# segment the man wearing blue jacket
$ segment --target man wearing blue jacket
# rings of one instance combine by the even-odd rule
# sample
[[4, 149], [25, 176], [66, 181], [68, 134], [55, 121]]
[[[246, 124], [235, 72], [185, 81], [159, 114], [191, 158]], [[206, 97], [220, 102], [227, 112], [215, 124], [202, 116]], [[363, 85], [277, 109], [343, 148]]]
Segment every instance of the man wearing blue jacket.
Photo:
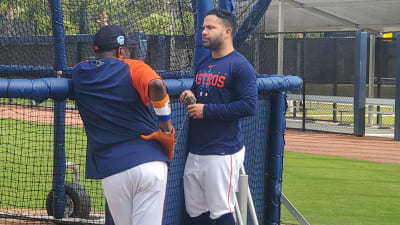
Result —
[[[236, 27], [236, 18], [231, 12], [221, 9], [213, 9], [208, 11], [204, 20], [202, 35], [203, 46], [211, 50], [211, 54], [198, 65], [192, 88], [181, 93], [180, 100], [185, 105], [190, 117], [188, 146], [190, 152], [185, 166], [184, 179], [184, 190], [186, 209], [189, 216], [186, 220], [186, 225], [205, 225], [209, 224], [224, 225], [234, 225], [233, 209], [235, 204], [234, 197], [237, 186], [240, 168], [244, 160], [245, 152], [244, 140], [239, 120], [244, 117], [255, 115], [257, 106], [257, 93], [256, 72], [248, 60], [233, 48], [233, 38]], [[188, 97], [196, 99], [196, 104], [187, 104]]]
[[[114, 221], [116, 225], [161, 225], [166, 191], [168, 167], [166, 163], [172, 160], [174, 149], [174, 130], [171, 120], [171, 111], [165, 85], [161, 78], [151, 67], [139, 60], [130, 59], [130, 53], [127, 46], [128, 40], [124, 30], [120, 26], [112, 24], [101, 28], [94, 36], [93, 47], [96, 59], [83, 61], [75, 66], [72, 72], [72, 79], [76, 103], [83, 121], [87, 137], [86, 172], [86, 177], [90, 179], [101, 179], [103, 190]], [[154, 109], [158, 125], [151, 111], [150, 104]]]

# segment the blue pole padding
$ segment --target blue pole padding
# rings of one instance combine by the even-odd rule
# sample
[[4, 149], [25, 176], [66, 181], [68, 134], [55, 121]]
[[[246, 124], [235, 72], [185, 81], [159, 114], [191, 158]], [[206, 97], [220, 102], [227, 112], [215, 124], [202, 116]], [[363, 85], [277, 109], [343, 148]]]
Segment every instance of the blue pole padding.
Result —
[[219, 8], [228, 10], [229, 11], [233, 13], [235, 13], [235, 0], [219, 0]]
[[66, 200], [65, 195], [65, 189], [64, 182], [66, 170], [65, 144], [65, 119], [66, 101], [54, 101], [54, 144], [53, 167], [53, 216], [58, 219], [63, 218], [64, 214], [65, 204]]
[[42, 102], [49, 98], [50, 98], [56, 101], [63, 101], [67, 99], [73, 97], [72, 84], [72, 80], [65, 78], [45, 78], [29, 80], [30, 79], [8, 79], [0, 78], [0, 98], [22, 98], [31, 99], [40, 102]]
[[236, 34], [234, 38], [234, 44], [235, 48], [239, 48], [241, 45], [246, 39], [254, 30], [265, 13], [269, 6], [271, 2], [271, 0], [258, 0], [257, 2], [250, 13], [245, 19], [238, 30], [237, 30]]
[[50, 0], [51, 14], [52, 27], [54, 44], [54, 51], [55, 57], [54, 68], [56, 71], [60, 71], [64, 69], [66, 66], [66, 59], [65, 40], [65, 36], [63, 24], [63, 15], [62, 11], [61, 2], [60, 0]]
[[[210, 50], [207, 49], [203, 47], [202, 40], [202, 27], [206, 12], [209, 10], [214, 8], [214, 0], [197, 0], [199, 1], [195, 1], [197, 11], [195, 12], [196, 17], [195, 22], [196, 20], [195, 29], [195, 36], [194, 57], [194, 71], [196, 74], [197, 68], [199, 65], [206, 57], [210, 55]], [[192, 3], [193, 5], [193, 0]]]
[[[66, 200], [65, 197], [65, 188], [64, 186], [66, 162], [65, 155], [65, 109], [66, 105], [65, 101], [61, 102], [56, 101], [54, 109], [54, 160], [53, 183], [53, 214], [55, 218], [63, 218]], [[51, 18], [53, 35], [54, 45], [54, 70], [58, 72], [63, 70], [66, 66], [66, 61], [65, 38], [61, 0], [49, 0], [51, 11]], [[59, 77], [61, 74], [57, 74]]]
[[356, 34], [355, 44], [354, 77], [354, 102], [353, 106], [354, 112], [354, 136], [365, 136], [365, 112], [366, 90], [367, 63], [368, 36], [367, 32], [358, 31]]
[[[29, 80], [31, 79], [8, 79], [0, 78], [0, 98], [21, 98], [32, 99], [36, 101], [43, 101], [49, 98], [59, 102], [66, 100], [68, 98], [73, 99], [73, 95], [72, 80], [68, 78], [45, 78]], [[259, 92], [260, 91], [295, 91], [302, 87], [303, 82], [301, 78], [297, 76], [287, 75], [284, 76], [280, 75], [258, 75], [257, 82]], [[182, 73], [175, 71], [168, 72], [160, 72], [160, 76], [168, 78], [164, 80], [167, 87], [168, 94], [175, 96], [179, 96], [181, 92], [191, 88], [194, 79], [192, 77], [188, 78], [182, 78], [178, 79], [178, 77], [187, 77], [191, 76], [191, 72], [185, 71]]]
[[265, 225], [280, 225], [281, 209], [281, 202], [280, 202], [282, 187], [283, 159], [284, 143], [284, 135], [286, 124], [285, 120], [286, 104], [286, 94], [283, 92], [278, 92], [273, 94], [271, 101], [271, 112], [269, 133], [269, 151], [267, 157], [268, 161], [266, 161], [267, 167], [266, 175], [267, 174], [265, 199]]
[[396, 36], [397, 39], [396, 46], [397, 44], [396, 49], [397, 56], [396, 60], [397, 64], [396, 68], [396, 87], [395, 106], [395, 126], [394, 139], [398, 141], [400, 141], [400, 33], [397, 33]]

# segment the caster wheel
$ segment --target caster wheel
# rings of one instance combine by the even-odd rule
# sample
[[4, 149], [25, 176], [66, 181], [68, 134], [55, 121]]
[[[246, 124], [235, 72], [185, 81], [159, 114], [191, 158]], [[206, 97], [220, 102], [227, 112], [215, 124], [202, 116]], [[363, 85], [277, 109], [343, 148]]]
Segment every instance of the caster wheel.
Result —
[[[88, 193], [80, 184], [70, 182], [66, 182], [65, 185], [66, 204], [65, 206], [64, 217], [81, 218], [85, 219], [89, 217], [91, 206], [90, 198]], [[53, 190], [51, 190], [48, 195], [46, 201], [46, 206], [47, 212], [49, 216], [53, 216]]]

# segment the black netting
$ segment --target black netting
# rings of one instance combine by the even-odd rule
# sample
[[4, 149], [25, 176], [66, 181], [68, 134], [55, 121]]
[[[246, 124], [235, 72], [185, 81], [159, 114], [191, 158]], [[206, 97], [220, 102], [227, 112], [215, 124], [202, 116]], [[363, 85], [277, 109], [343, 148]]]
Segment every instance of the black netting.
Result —
[[[65, 154], [67, 165], [58, 165], [54, 160], [54, 138], [55, 130], [61, 128], [54, 124], [54, 110], [55, 104], [51, 99], [40, 103], [26, 99], [0, 98], [0, 224], [53, 224], [52, 207], [54, 175], [59, 168], [65, 166], [65, 189], [67, 193], [67, 209], [63, 221], [78, 224], [104, 224], [105, 201], [99, 181], [85, 179], [86, 135], [73, 99], [66, 101], [65, 124]], [[66, 0], [61, 1], [64, 23], [66, 67], [63, 75], [68, 77], [72, 66], [81, 61], [95, 57], [92, 48], [93, 35], [103, 26], [109, 24], [117, 24], [123, 27], [135, 44], [129, 46], [133, 58], [144, 60], [166, 78], [190, 77], [193, 65], [194, 23], [192, 0]], [[51, 20], [51, 12], [48, 0], [12, 0], [0, 2], [0, 78], [24, 78], [31, 79], [58, 76], [54, 70], [55, 63], [53, 34]], [[257, 213], [261, 224], [263, 220], [264, 176], [264, 164], [267, 141], [270, 107], [270, 95], [261, 95], [258, 117], [245, 119], [243, 123], [248, 151], [246, 162]], [[183, 211], [182, 176], [186, 155], [184, 150], [186, 146], [187, 117], [186, 111], [174, 96], [172, 100], [173, 116], [172, 120], [177, 131], [177, 141], [175, 158], [169, 169], [168, 191], [165, 206], [164, 224], [179, 224]], [[236, 14], [240, 25], [256, 5], [256, 0], [246, 1], [236, 1]], [[246, 50], [253, 47], [255, 42], [250, 37], [239, 50], [244, 53], [253, 64], [259, 57]], [[73, 192], [80, 196], [78, 213], [70, 207], [74, 200], [69, 197]], [[88, 210], [91, 215], [80, 215]]]
[[[143, 60], [157, 70], [176, 71], [181, 70], [192, 71], [194, 39], [194, 17], [191, 0], [137, 0], [133, 1], [99, 0], [87, 0], [83, 1], [69, 0], [63, 0], [62, 5], [65, 37], [66, 59], [67, 67], [71, 67], [82, 60], [93, 58], [92, 41], [93, 35], [103, 26], [109, 24], [116, 24], [121, 25], [136, 43], [129, 47], [132, 53], [132, 57]], [[31, 78], [57, 76], [53, 73], [39, 73], [37, 67], [21, 71], [21, 67], [9, 68], [4, 68], [5, 65], [26, 65], [40, 67], [39, 70], [51, 69], [54, 65], [54, 51], [51, 20], [49, 4], [47, 0], [21, 0], [17, 1], [3, 1], [0, 6], [1, 15], [0, 20], [0, 77], [18, 77]], [[240, 25], [252, 10], [257, 1], [253, 0], [249, 1], [236, 1], [236, 7], [235, 12]], [[218, 6], [218, 0], [214, 4]]]

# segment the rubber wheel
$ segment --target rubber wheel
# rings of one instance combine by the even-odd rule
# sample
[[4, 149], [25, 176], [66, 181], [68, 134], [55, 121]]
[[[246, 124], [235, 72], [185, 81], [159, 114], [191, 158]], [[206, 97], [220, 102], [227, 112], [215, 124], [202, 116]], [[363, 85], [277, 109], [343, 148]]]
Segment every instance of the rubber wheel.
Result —
[[[64, 214], [64, 217], [81, 218], [85, 219], [89, 217], [89, 215], [91, 208], [91, 204], [89, 195], [85, 189], [79, 184], [70, 182], [66, 182], [65, 185], [66, 202]], [[53, 190], [51, 190], [48, 195], [46, 201], [46, 206], [47, 212], [49, 216], [53, 216]]]

